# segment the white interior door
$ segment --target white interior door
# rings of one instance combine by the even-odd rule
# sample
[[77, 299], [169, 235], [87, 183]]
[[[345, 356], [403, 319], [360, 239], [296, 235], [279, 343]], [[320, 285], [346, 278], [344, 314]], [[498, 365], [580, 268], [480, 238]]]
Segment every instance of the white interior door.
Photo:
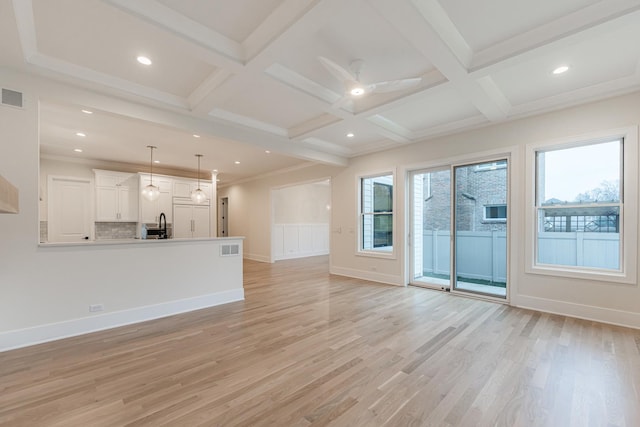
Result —
[[89, 240], [93, 238], [92, 227], [92, 204], [91, 181], [81, 179], [50, 176], [48, 182], [48, 242], [79, 242], [83, 240]]

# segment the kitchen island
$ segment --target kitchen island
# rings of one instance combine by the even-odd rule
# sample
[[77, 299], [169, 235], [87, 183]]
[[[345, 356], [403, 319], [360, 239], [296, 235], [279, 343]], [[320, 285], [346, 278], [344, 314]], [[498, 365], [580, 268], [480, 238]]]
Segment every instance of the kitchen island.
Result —
[[[224, 237], [220, 238], [194, 238], [151, 240], [130, 239], [122, 240], [103, 240], [68, 243], [43, 243], [34, 247], [38, 268], [34, 270], [29, 263], [12, 266], [19, 271], [28, 271], [28, 275], [5, 277], [6, 280], [26, 289], [37, 288], [38, 292], [29, 293], [32, 303], [48, 307], [46, 322], [32, 315], [34, 326], [0, 332], [0, 351], [115, 327], [223, 304], [244, 299], [242, 248], [244, 237]], [[62, 294], [65, 306], [45, 302], [60, 300]], [[21, 316], [17, 311], [14, 318]]]

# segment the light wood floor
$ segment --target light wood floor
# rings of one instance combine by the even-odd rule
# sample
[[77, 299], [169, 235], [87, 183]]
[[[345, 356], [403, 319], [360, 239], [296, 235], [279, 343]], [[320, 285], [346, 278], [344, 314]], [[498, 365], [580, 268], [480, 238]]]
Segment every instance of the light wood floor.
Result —
[[518, 309], [418, 288], [399, 288], [329, 275], [326, 256], [303, 260], [285, 261], [271, 265], [247, 261], [245, 265], [246, 301], [0, 354], [0, 426], [306, 426], [310, 425], [361, 426], [640, 426], [640, 331]]

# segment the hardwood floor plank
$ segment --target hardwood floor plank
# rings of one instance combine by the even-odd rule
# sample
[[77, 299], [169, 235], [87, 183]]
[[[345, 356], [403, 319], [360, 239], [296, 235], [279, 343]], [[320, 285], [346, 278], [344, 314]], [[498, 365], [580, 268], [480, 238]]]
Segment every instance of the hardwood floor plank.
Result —
[[349, 426], [640, 426], [640, 331], [521, 309], [421, 288], [388, 286], [361, 280], [329, 275], [327, 256], [268, 264], [246, 261], [244, 271], [246, 300], [207, 309], [36, 346], [0, 353], [0, 426], [310, 426], [314, 425]]

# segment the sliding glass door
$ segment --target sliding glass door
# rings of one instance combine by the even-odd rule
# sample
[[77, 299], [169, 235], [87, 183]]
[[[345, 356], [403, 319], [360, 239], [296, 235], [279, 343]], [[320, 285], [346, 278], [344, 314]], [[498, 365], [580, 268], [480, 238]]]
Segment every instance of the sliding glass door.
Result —
[[495, 297], [506, 298], [507, 272], [508, 163], [505, 158], [497, 161], [453, 166], [454, 183], [454, 257], [453, 268], [454, 272], [453, 289], [460, 292], [479, 294]]
[[412, 214], [411, 249], [411, 283], [415, 285], [444, 289], [448, 289], [450, 285], [450, 248], [451, 232], [451, 172], [449, 166], [445, 169], [438, 169], [412, 172], [410, 177], [411, 181], [411, 210]]
[[410, 172], [410, 275], [410, 283], [414, 285], [501, 298], [506, 298], [507, 268], [508, 162], [506, 158], [488, 162], [452, 165], [434, 169]]

